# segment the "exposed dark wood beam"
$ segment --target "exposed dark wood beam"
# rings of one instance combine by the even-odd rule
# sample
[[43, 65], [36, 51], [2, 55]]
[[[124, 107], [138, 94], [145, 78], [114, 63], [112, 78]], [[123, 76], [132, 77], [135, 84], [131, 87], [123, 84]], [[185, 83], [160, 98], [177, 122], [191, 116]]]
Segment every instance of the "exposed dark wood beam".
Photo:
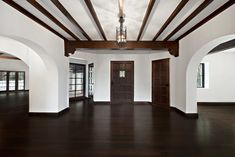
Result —
[[68, 56], [70, 55], [68, 54], [73, 54], [76, 50], [77, 49], [114, 49], [118, 50], [121, 49], [132, 50], [136, 49], [157, 50], [168, 50], [170, 54], [176, 57], [180, 54], [178, 54], [179, 50], [179, 42], [177, 41], [129, 41], [122, 47], [121, 48], [118, 46], [116, 41], [65, 41], [65, 55]]
[[6, 3], [26, 16], [36, 22], [42, 26], [56, 35], [61, 38], [65, 40], [68, 40], [58, 32], [56, 31], [51, 27], [38, 18], [32, 14], [16, 3], [12, 0], [2, 0]]
[[68, 20], [73, 24], [78, 27], [82, 34], [90, 41], [92, 41], [92, 40], [89, 36], [84, 30], [72, 16], [64, 7], [58, 0], [51, 0], [54, 5], [63, 13], [65, 17], [67, 17]]
[[156, 1], [157, 0], [150, 0], [148, 7], [146, 11], [144, 19], [140, 30], [137, 38], [137, 41], [139, 41], [143, 33], [144, 29], [146, 25], [151, 12]]
[[0, 59], [8, 59], [17, 60], [21, 60], [19, 58], [12, 56], [0, 56]]
[[175, 40], [178, 40], [176, 41], [183, 39], [183, 38], [191, 33], [206, 23], [218, 15], [222, 12], [229, 8], [230, 7], [235, 4], [235, 0], [230, 0], [227, 2], [215, 11], [205, 18], [200, 22], [187, 31]]
[[152, 41], [155, 41], [162, 33], [173, 20], [183, 8], [188, 2], [190, 0], [182, 0], [177, 7], [170, 16], [164, 24], [160, 29], [158, 32], [154, 37]]
[[105, 41], [107, 41], [107, 39], [105, 35], [104, 31], [100, 23], [97, 15], [92, 4], [90, 0], [85, 0], [85, 2], [94, 20], [102, 36]]
[[73, 33], [65, 26], [50, 13], [35, 0], [27, 0], [28, 2], [38, 10], [52, 21], [67, 33], [73, 37], [74, 39], [79, 40], [81, 40]]
[[197, 9], [190, 14], [185, 20], [170, 33], [164, 40], [165, 41], [169, 40], [173, 35], [174, 35], [187, 24], [195, 17], [210, 4], [215, 0], [204, 0], [204, 1], [201, 5], [200, 4], [198, 8], [197, 6]]

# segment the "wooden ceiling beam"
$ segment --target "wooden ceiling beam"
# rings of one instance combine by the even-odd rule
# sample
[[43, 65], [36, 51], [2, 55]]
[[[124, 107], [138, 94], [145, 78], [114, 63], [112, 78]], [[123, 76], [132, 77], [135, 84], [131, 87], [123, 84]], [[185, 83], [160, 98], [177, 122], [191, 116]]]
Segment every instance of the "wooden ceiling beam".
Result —
[[32, 14], [22, 7], [12, 0], [2, 0], [10, 6], [12, 7], [21, 13], [29, 18], [42, 26], [56, 35], [61, 38], [65, 40], [68, 40], [65, 37], [51, 27], [41, 20]]
[[177, 40], [177, 41], [182, 39], [197, 29], [212, 19], [224, 11], [230, 7], [235, 4], [235, 0], [230, 0], [223, 5], [208, 16], [205, 18], [200, 22], [195, 25], [190, 29], [183, 34], [175, 40]]
[[160, 29], [158, 32], [154, 37], [152, 41], [155, 41], [162, 33], [167, 27], [174, 19], [178, 14], [184, 7], [188, 2], [190, 0], [182, 0], [178, 5], [177, 7], [170, 16], [164, 24]]
[[58, 20], [50, 13], [42, 6], [35, 0], [27, 0], [28, 2], [38, 10], [52, 21], [67, 33], [73, 37], [74, 39], [79, 40], [81, 40], [72, 32]]
[[168, 50], [170, 54], [176, 57], [179, 55], [179, 42], [177, 41], [127, 41], [127, 43], [122, 47], [120, 47], [118, 46], [116, 41], [65, 41], [65, 56], [69, 56], [69, 54], [73, 54], [76, 50], [77, 49], [113, 49], [118, 50], [122, 49], [131, 50], [137, 49], [155, 50]]
[[137, 38], [137, 41], [139, 41], [143, 33], [144, 29], [146, 25], [150, 15], [154, 5], [156, 1], [157, 0], [150, 0], [148, 7], [146, 11], [144, 19], [140, 30]]
[[101, 34], [104, 40], [107, 41], [107, 39], [105, 35], [104, 31], [99, 21], [98, 17], [92, 4], [90, 0], [84, 0], [93, 18], [99, 30], [99, 31]]
[[170, 33], [164, 40], [165, 41], [169, 40], [172, 36], [173, 36], [187, 24], [195, 17], [210, 4], [215, 0], [204, 0], [204, 1], [201, 5], [200, 4], [198, 8], [197, 6], [197, 9], [190, 14], [185, 20]]
[[84, 36], [90, 41], [92, 41], [92, 40], [89, 36], [84, 30], [72, 16], [64, 7], [58, 0], [51, 0], [51, 1], [63, 14], [72, 24], [79, 28], [79, 29]]

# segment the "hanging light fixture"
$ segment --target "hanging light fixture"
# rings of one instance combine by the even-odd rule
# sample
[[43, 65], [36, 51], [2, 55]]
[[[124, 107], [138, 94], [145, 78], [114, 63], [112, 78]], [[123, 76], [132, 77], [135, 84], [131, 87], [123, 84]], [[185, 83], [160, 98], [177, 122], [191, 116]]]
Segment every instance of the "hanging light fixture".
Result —
[[123, 25], [125, 21], [124, 19], [123, 4], [124, 6], [123, 0], [119, 0], [119, 20], [120, 26], [116, 28], [116, 39], [117, 43], [121, 48], [127, 41], [127, 28]]

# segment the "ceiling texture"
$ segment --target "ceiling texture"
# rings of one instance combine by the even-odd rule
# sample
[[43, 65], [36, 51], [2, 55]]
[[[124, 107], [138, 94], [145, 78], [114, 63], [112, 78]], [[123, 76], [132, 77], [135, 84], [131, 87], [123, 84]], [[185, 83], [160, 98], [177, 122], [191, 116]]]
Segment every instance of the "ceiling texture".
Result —
[[[235, 3], [235, 0], [124, 0], [124, 6], [125, 20], [124, 24], [127, 28], [127, 41], [146, 42], [161, 42], [178, 41], [183, 38], [202, 25]], [[54, 33], [66, 41], [87, 41], [91, 42], [98, 41], [110, 42], [115, 40], [116, 36], [116, 27], [119, 26], [118, 17], [119, 8], [118, 7], [118, 0], [2, 0], [5, 2]], [[153, 49], [151, 44], [148, 43], [143, 45]], [[134, 48], [142, 48], [135, 44]], [[106, 43], [104, 44], [108, 45], [111, 43]], [[132, 48], [132, 44], [128, 47]]]

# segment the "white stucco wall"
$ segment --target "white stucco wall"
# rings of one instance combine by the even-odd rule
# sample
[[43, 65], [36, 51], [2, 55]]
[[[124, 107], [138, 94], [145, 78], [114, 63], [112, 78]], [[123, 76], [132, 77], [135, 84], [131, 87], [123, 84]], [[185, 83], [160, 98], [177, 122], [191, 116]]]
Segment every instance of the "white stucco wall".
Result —
[[212, 54], [208, 55], [203, 58], [202, 63], [207, 63], [209, 66], [208, 71], [209, 87], [207, 88], [198, 88], [197, 91], [197, 101], [200, 102], [235, 102], [235, 73], [231, 71], [231, 68], [235, 67], [235, 49], [232, 49]]
[[95, 76], [94, 81], [94, 101], [110, 101], [110, 76], [111, 78], [110, 70], [111, 64], [110, 66], [111, 61], [134, 61], [134, 101], [139, 102], [137, 101], [151, 102], [152, 100], [151, 94], [152, 86], [152, 61], [167, 58], [171, 58], [170, 63], [170, 71], [171, 75], [170, 82], [171, 86], [170, 87], [170, 100], [171, 106], [175, 106], [175, 94], [174, 89], [175, 91], [174, 76], [174, 61], [175, 57], [171, 56], [168, 52], [161, 51], [155, 52], [150, 53], [145, 51], [141, 52], [142, 51], [122, 51], [117, 53], [117, 51], [109, 51], [105, 50], [105, 54], [102, 54], [102, 52], [89, 53], [78, 50], [72, 57], [82, 58], [90, 62], [94, 62], [94, 72]]
[[24, 62], [20, 60], [4, 59], [0, 59], [0, 72], [1, 70], [6, 71], [24, 71], [25, 73], [25, 90], [29, 90], [29, 68]]
[[197, 94], [196, 83], [196, 78], [197, 68], [203, 57], [211, 50], [218, 45], [224, 42], [231, 40], [235, 38], [235, 24], [234, 20], [235, 10], [235, 5], [234, 5], [223, 12], [202, 26], [198, 29], [187, 36], [180, 41], [180, 49], [179, 56], [176, 60], [176, 91], [177, 89], [176, 96], [176, 102], [177, 108], [187, 113], [197, 113], [197, 99], [196, 92]]
[[2, 21], [0, 27], [0, 50], [16, 56], [21, 59], [29, 66], [30, 92], [30, 104], [29, 108], [30, 112], [58, 112], [68, 107], [68, 72], [68, 58], [64, 57], [64, 41], [60, 38], [30, 19], [13, 8], [6, 4], [2, 1], [0, 1], [0, 8], [1, 12], [0, 17], [0, 21]]

